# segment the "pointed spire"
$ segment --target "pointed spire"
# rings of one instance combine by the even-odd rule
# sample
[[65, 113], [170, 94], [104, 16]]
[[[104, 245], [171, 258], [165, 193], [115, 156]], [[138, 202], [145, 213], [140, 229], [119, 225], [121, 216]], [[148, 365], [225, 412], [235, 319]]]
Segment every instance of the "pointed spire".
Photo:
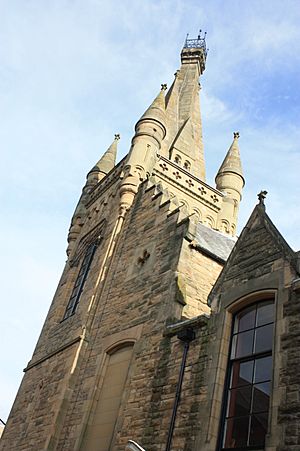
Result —
[[167, 84], [162, 84], [161, 89], [159, 93], [147, 110], [144, 113], [138, 121], [137, 124], [144, 120], [154, 120], [158, 122], [163, 125], [164, 128], [166, 128], [166, 112], [165, 99], [165, 95], [164, 93], [167, 88]]
[[221, 231], [224, 223], [230, 224], [231, 233], [234, 234], [236, 229], [239, 204], [242, 198], [242, 192], [245, 182], [243, 174], [238, 143], [239, 133], [235, 131], [234, 135], [234, 139], [216, 176], [216, 188], [224, 194], [221, 208], [218, 214], [218, 221]]
[[[174, 144], [177, 140], [177, 144], [176, 152], [183, 152], [181, 156], [191, 162], [191, 173], [205, 181], [205, 173], [204, 150], [202, 135], [202, 125], [200, 109], [199, 88], [200, 62], [202, 57], [203, 49], [190, 47], [190, 45], [198, 43], [194, 40], [190, 43], [188, 39], [188, 47], [184, 48], [182, 54], [182, 63], [180, 69], [175, 74], [175, 79], [169, 91], [166, 96], [167, 124], [167, 133], [162, 154], [174, 160], [175, 154]], [[190, 130], [187, 134], [189, 135], [185, 148], [178, 148], [179, 141], [177, 139], [183, 128], [186, 128], [186, 123]]]
[[239, 148], [238, 144], [239, 132], [234, 132], [234, 139], [227, 153], [223, 162], [222, 163], [216, 176], [216, 179], [226, 173], [234, 173], [240, 176], [244, 180], [243, 173], [240, 156]]
[[89, 174], [93, 172], [99, 172], [105, 174], [105, 175], [113, 169], [116, 163], [117, 147], [117, 143], [120, 139], [120, 135], [119, 134], [115, 134], [114, 140], [107, 150], [96, 164], [91, 170]]

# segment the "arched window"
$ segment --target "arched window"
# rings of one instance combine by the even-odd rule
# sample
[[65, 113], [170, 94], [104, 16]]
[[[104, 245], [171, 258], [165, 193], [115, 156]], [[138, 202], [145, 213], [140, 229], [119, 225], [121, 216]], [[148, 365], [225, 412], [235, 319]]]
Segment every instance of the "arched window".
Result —
[[191, 163], [190, 162], [186, 160], [184, 163], [184, 169], [187, 169], [185, 170], [190, 171], [191, 165]]
[[221, 231], [227, 233], [229, 233], [229, 222], [225, 220], [222, 220], [221, 223]]
[[123, 393], [127, 378], [133, 350], [133, 343], [124, 343], [122, 347], [115, 349], [106, 356], [105, 367], [103, 373], [102, 385], [97, 389], [91, 416], [84, 434], [83, 441], [80, 449], [86, 451], [106, 451], [110, 449], [114, 449], [112, 443]]
[[233, 449], [246, 450], [263, 450], [267, 431], [269, 405], [272, 376], [272, 345], [273, 339], [274, 305], [273, 300], [265, 300], [245, 308], [237, 313], [234, 318], [231, 343], [230, 358], [227, 379], [226, 393], [223, 414], [223, 423], [220, 449], [224, 451]]
[[211, 228], [214, 228], [214, 221], [212, 217], [208, 216], [205, 219], [204, 223], [206, 223], [204, 224]]
[[94, 255], [99, 242], [97, 239], [96, 241], [89, 245], [87, 249], [84, 257], [77, 277], [74, 286], [67, 306], [64, 315], [63, 320], [67, 319], [75, 313], [85, 282], [87, 278], [88, 274]]
[[181, 157], [178, 155], [176, 155], [174, 159], [174, 160], [176, 164], [181, 165]]

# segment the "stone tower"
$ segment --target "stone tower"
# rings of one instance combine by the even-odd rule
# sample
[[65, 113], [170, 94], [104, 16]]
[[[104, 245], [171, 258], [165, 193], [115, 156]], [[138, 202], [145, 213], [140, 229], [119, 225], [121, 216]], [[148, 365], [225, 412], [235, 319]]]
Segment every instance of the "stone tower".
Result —
[[234, 133], [234, 140], [216, 176], [216, 188], [206, 183], [199, 96], [199, 78], [205, 69], [206, 57], [205, 39], [199, 35], [197, 39], [187, 39], [181, 54], [181, 65], [169, 90], [164, 84], [152, 103], [137, 122], [128, 155], [116, 165], [118, 135], [99, 161], [89, 172], [71, 222], [68, 238], [68, 259], [32, 358], [24, 370], [25, 374], [0, 443], [0, 450], [84, 450], [91, 451], [124, 450], [129, 439], [135, 439], [149, 450], [161, 449], [166, 440], [174, 395], [174, 376], [178, 360], [174, 355], [171, 367], [167, 365], [171, 354], [173, 332], [167, 326], [185, 320], [198, 321], [211, 311], [206, 300], [234, 244], [239, 206], [244, 182], [238, 146], [238, 133]]

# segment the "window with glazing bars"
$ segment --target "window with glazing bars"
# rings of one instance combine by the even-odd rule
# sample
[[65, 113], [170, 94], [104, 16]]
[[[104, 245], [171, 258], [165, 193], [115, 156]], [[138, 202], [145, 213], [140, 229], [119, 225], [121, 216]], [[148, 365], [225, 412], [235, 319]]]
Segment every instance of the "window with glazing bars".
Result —
[[240, 311], [234, 317], [226, 393], [223, 414], [223, 423], [220, 447], [222, 451], [234, 449], [239, 450], [263, 450], [267, 431], [269, 406], [272, 377], [272, 345], [273, 339], [274, 305], [273, 301], [267, 300], [255, 304]]
[[63, 320], [71, 316], [75, 313], [77, 306], [80, 300], [80, 298], [91, 264], [97, 247], [97, 243], [92, 243], [88, 248], [86, 252], [73, 288], [71, 296], [64, 314]]

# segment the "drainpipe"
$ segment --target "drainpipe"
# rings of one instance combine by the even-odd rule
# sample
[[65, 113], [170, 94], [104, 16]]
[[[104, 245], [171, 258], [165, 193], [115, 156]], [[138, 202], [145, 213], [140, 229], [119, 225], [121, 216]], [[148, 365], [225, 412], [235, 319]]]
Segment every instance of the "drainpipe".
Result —
[[179, 375], [176, 392], [172, 414], [169, 428], [166, 447], [165, 451], [171, 451], [171, 446], [173, 435], [176, 417], [178, 406], [179, 405], [182, 386], [187, 356], [189, 348], [190, 342], [195, 339], [195, 333], [193, 329], [189, 327], [183, 330], [178, 333], [177, 338], [184, 343], [184, 347]]

